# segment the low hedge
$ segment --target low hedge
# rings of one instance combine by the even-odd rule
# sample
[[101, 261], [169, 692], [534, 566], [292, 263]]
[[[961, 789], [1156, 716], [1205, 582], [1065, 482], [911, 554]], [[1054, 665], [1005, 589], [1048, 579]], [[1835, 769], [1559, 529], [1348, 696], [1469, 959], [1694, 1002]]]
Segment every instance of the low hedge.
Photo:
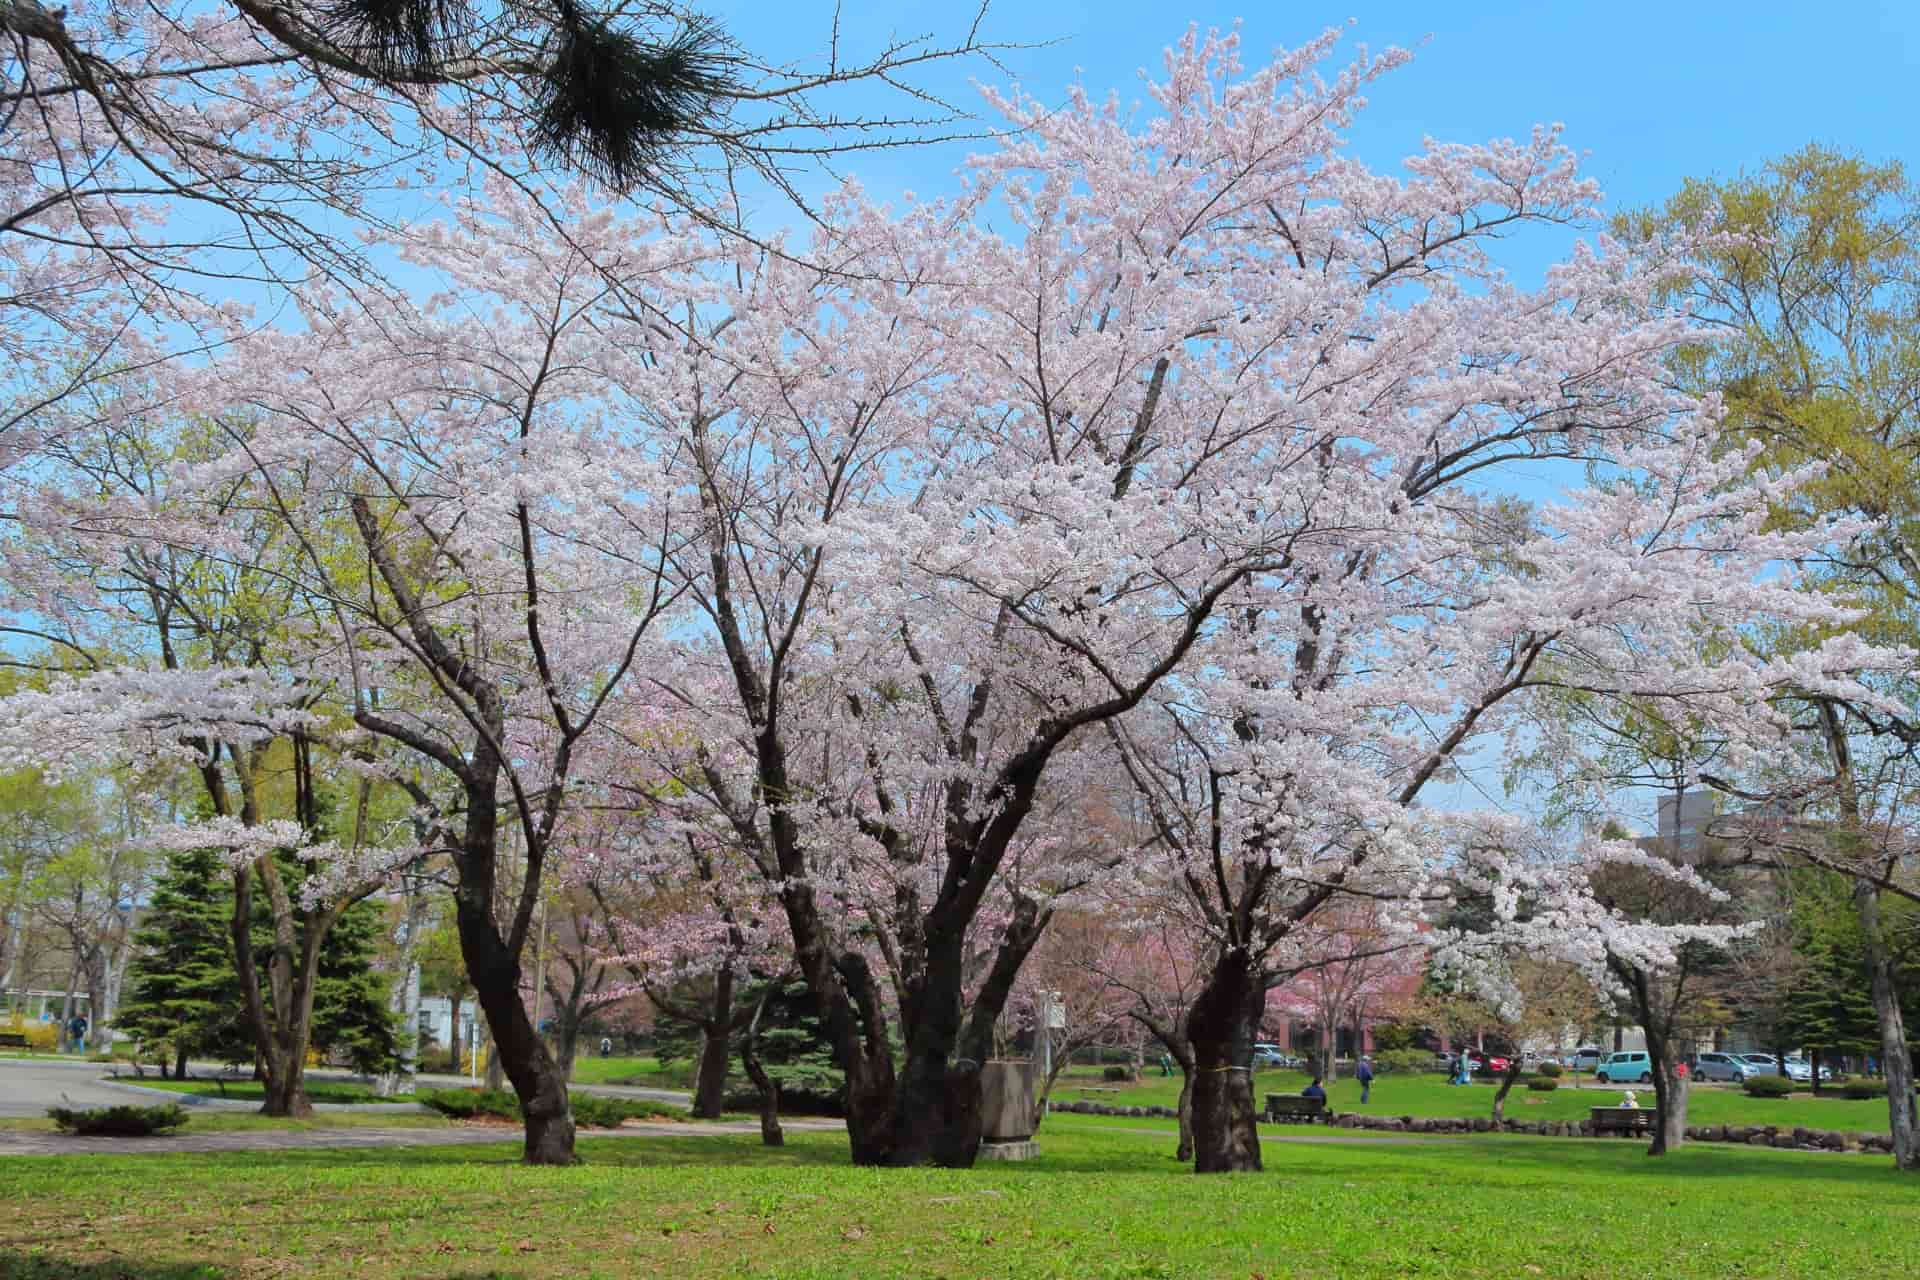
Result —
[[1560, 1084], [1558, 1077], [1542, 1073], [1527, 1080], [1527, 1088], [1532, 1091], [1541, 1092], [1550, 1092], [1556, 1090]]
[[1549, 1059], [1543, 1061], [1539, 1064], [1538, 1071], [1541, 1076], [1557, 1078], [1563, 1074], [1564, 1069], [1561, 1063]]
[[[782, 1115], [844, 1118], [847, 1112], [843, 1092], [783, 1087], [779, 1096], [779, 1108]], [[757, 1114], [761, 1104], [761, 1095], [756, 1088], [730, 1090], [722, 1099], [723, 1111]]]
[[1795, 1083], [1787, 1077], [1776, 1075], [1753, 1075], [1744, 1082], [1745, 1091], [1751, 1096], [1762, 1098], [1785, 1098], [1795, 1091]]
[[1427, 1070], [1431, 1067], [1434, 1057], [1431, 1051], [1416, 1049], [1387, 1050], [1372, 1056], [1375, 1073], [1413, 1073]]
[[1876, 1098], [1884, 1098], [1887, 1094], [1887, 1085], [1884, 1080], [1864, 1079], [1847, 1080], [1839, 1089], [1844, 1097], [1851, 1100], [1866, 1100]]
[[[614, 1128], [627, 1119], [642, 1119], [650, 1117], [685, 1118], [686, 1109], [668, 1104], [576, 1092], [570, 1092], [569, 1103], [576, 1125], [589, 1128]], [[517, 1098], [512, 1092], [475, 1089], [420, 1090], [415, 1101], [452, 1118], [468, 1119], [484, 1115], [518, 1122], [523, 1116]]]
[[169, 1131], [187, 1123], [189, 1116], [184, 1107], [172, 1103], [147, 1106], [119, 1105], [92, 1109], [50, 1108], [47, 1112], [60, 1132], [84, 1136], [151, 1136]]
[[1136, 1078], [1131, 1066], [1123, 1065], [1110, 1065], [1103, 1068], [1103, 1079], [1109, 1082], [1130, 1082]]

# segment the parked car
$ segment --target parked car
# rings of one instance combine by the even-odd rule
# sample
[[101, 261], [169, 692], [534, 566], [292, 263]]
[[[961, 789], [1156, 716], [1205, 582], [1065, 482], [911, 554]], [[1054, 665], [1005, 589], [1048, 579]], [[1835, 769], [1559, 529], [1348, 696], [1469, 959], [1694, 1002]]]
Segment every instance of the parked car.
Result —
[[1608, 1055], [1597, 1068], [1596, 1075], [1600, 1080], [1614, 1083], [1631, 1082], [1649, 1082], [1653, 1079], [1650, 1055], [1644, 1051], [1628, 1051]]
[[[1785, 1062], [1785, 1071], [1789, 1078], [1801, 1082], [1812, 1082], [1812, 1065], [1808, 1060], [1790, 1056]], [[1820, 1079], [1824, 1082], [1835, 1079], [1835, 1072], [1831, 1069], [1822, 1065], [1820, 1069]]]
[[1742, 1083], [1754, 1073], [1751, 1067], [1736, 1055], [1720, 1052], [1703, 1052], [1697, 1056], [1695, 1071], [1698, 1079], [1704, 1081], [1726, 1081], [1738, 1084]]
[[1596, 1069], [1607, 1055], [1603, 1050], [1597, 1047], [1584, 1047], [1577, 1050], [1568, 1059], [1566, 1065], [1577, 1071], [1591, 1071]]
[[1275, 1068], [1290, 1065], [1290, 1056], [1284, 1053], [1277, 1045], [1266, 1043], [1256, 1043], [1253, 1048], [1252, 1061], [1254, 1068], [1259, 1069]]
[[1780, 1063], [1770, 1054], [1742, 1054], [1737, 1056], [1751, 1068], [1753, 1075], [1781, 1075]]
[[1508, 1057], [1497, 1055], [1487, 1055], [1478, 1050], [1471, 1050], [1469, 1055], [1474, 1071], [1498, 1074], [1504, 1073], [1511, 1064]]

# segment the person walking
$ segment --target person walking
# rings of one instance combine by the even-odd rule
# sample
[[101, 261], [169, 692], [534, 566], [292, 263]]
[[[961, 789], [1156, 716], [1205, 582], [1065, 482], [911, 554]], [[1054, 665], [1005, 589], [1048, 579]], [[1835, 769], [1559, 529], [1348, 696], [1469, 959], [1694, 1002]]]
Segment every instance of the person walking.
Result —
[[1360, 1101], [1364, 1104], [1368, 1102], [1370, 1093], [1370, 1087], [1374, 1077], [1369, 1055], [1362, 1054], [1355, 1068], [1355, 1078], [1360, 1085], [1361, 1092]]
[[1167, 1053], [1163, 1051], [1159, 1055], [1159, 1064], [1163, 1077], [1171, 1077], [1171, 1061]]
[[70, 1051], [77, 1053], [84, 1052], [89, 1023], [84, 1015], [75, 1013], [68, 1022], [66, 1028]]

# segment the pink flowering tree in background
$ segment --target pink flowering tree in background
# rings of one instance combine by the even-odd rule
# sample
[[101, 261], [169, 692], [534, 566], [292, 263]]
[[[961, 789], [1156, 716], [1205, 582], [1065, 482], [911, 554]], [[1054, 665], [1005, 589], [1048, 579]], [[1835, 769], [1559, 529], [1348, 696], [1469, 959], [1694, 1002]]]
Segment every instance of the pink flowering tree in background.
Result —
[[1342, 900], [1309, 921], [1295, 937], [1292, 974], [1280, 985], [1270, 987], [1266, 1000], [1266, 1017], [1307, 1022], [1318, 1030], [1313, 1072], [1327, 1082], [1335, 1079], [1338, 1028], [1351, 1026], [1356, 1037], [1355, 1058], [1364, 1051], [1362, 1044], [1369, 1021], [1395, 1018], [1421, 983], [1427, 955], [1419, 930], [1410, 931], [1391, 919], [1391, 907], [1378, 901]]

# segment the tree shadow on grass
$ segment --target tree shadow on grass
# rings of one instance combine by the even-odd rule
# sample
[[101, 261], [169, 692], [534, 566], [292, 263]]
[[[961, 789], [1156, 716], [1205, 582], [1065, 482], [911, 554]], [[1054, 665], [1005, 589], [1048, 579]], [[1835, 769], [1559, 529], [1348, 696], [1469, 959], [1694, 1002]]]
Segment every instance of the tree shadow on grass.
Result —
[[226, 1268], [203, 1262], [156, 1262], [128, 1259], [73, 1261], [62, 1258], [56, 1249], [23, 1252], [0, 1248], [0, 1276], [8, 1280], [224, 1280], [231, 1274]]

